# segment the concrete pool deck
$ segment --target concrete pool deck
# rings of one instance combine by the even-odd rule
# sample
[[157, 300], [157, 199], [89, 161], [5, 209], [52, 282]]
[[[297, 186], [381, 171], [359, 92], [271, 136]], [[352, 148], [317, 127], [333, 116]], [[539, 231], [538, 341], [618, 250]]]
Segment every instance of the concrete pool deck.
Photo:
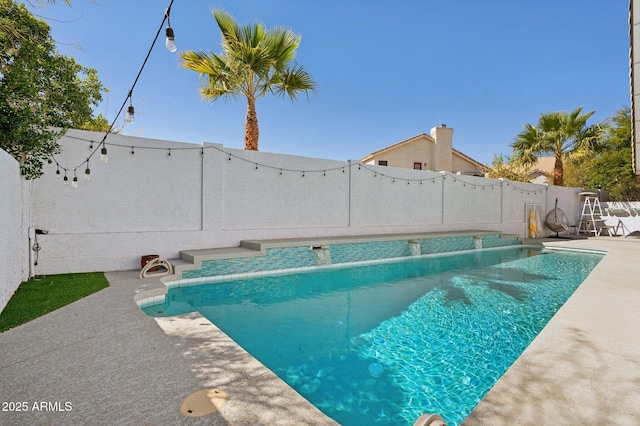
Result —
[[582, 284], [505, 374], [489, 392], [463, 424], [468, 425], [593, 425], [597, 424], [618, 425], [639, 425], [640, 419], [640, 240], [617, 237], [598, 237], [582, 240], [545, 240], [544, 246], [606, 250], [607, 254]]
[[[40, 318], [0, 334], [0, 394], [3, 404], [0, 413], [0, 425], [40, 424], [55, 425], [111, 424], [306, 425], [335, 424], [239, 347], [207, 320], [197, 313], [168, 318], [150, 318], [143, 314], [134, 301], [135, 294], [163, 287], [158, 279], [138, 280], [138, 271], [107, 272], [110, 287]], [[465, 425], [496, 425], [587, 424], [634, 425], [640, 421], [640, 240], [604, 237], [581, 240], [545, 240], [544, 244], [569, 248], [607, 250], [608, 254], [467, 419]], [[218, 412], [202, 417], [188, 417], [180, 413], [180, 405], [187, 396], [203, 388], [218, 388], [229, 396]]]

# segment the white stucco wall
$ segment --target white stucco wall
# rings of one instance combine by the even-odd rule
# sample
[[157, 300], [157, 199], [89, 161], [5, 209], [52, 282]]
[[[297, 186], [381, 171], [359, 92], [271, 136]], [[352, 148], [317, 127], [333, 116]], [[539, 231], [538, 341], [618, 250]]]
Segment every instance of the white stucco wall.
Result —
[[[364, 165], [356, 165], [352, 167], [351, 190], [352, 195], [351, 212], [351, 227], [371, 228], [373, 233], [385, 233], [375, 229], [393, 226], [399, 232], [411, 232], [419, 228], [429, 226], [437, 226], [441, 224], [441, 211], [434, 206], [440, 206], [442, 202], [442, 194], [440, 181], [442, 177], [440, 173], [421, 171], [416, 171], [411, 169]], [[419, 179], [423, 179], [422, 186]]]
[[[56, 157], [61, 164], [78, 168], [79, 188], [63, 185], [62, 175], [56, 175], [56, 164], [47, 166], [44, 177], [33, 182], [31, 226], [49, 231], [38, 239], [41, 247], [38, 264], [34, 269], [37, 274], [138, 268], [142, 254], [157, 254], [168, 259], [177, 257], [180, 250], [235, 246], [242, 240], [461, 230], [492, 230], [525, 236], [525, 204], [541, 204], [547, 212], [557, 190], [553, 187], [415, 170], [232, 149], [212, 144], [196, 145], [112, 135], [108, 139], [109, 163], [102, 163], [97, 155], [90, 159], [91, 181], [83, 181], [84, 161], [91, 153], [88, 140], [101, 140], [102, 134], [72, 130], [62, 141], [63, 153]], [[558, 195], [567, 215], [577, 215], [578, 190], [563, 188]]]
[[10, 298], [21, 282], [28, 278], [28, 258], [28, 242], [26, 236], [25, 220], [23, 220], [23, 194], [18, 162], [4, 151], [0, 149], [0, 311], [2, 311]]

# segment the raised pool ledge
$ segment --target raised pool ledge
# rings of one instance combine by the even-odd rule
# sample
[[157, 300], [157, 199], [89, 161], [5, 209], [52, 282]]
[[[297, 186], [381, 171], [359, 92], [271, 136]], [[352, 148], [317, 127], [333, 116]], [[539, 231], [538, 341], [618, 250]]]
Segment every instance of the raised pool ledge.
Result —
[[518, 236], [502, 234], [498, 231], [460, 231], [452, 232], [375, 235], [309, 238], [241, 241], [238, 247], [186, 250], [180, 252], [180, 258], [171, 260], [175, 273], [160, 280], [168, 287], [179, 285], [193, 285], [208, 281], [277, 274], [287, 271], [298, 272], [319, 267], [332, 267], [348, 264], [453, 252], [519, 245], [523, 244]]

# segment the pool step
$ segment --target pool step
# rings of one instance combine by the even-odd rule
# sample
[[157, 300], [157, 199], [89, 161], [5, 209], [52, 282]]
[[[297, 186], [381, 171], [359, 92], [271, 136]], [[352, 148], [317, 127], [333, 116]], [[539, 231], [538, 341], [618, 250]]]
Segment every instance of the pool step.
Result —
[[249, 248], [244, 246], [234, 247], [215, 248], [205, 249], [185, 250], [180, 252], [180, 258], [188, 262], [195, 263], [200, 262], [203, 260], [213, 260], [234, 257], [250, 257], [260, 255], [260, 249]]
[[242, 247], [230, 247], [218, 248], [200, 249], [184, 250], [180, 252], [180, 258], [168, 259], [174, 269], [174, 274], [162, 278], [161, 281], [165, 282], [169, 282], [181, 279], [184, 271], [191, 270], [196, 270], [201, 268], [202, 261], [233, 258], [252, 257], [264, 255], [262, 251], [240, 246]]

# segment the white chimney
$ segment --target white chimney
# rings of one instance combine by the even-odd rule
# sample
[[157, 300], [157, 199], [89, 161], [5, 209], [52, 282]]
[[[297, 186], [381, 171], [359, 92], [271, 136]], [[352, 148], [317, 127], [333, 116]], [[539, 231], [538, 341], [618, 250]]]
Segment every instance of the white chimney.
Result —
[[430, 133], [435, 141], [435, 157], [434, 162], [436, 171], [452, 171], [452, 143], [453, 129], [446, 126], [446, 124], [442, 124], [431, 129]]

